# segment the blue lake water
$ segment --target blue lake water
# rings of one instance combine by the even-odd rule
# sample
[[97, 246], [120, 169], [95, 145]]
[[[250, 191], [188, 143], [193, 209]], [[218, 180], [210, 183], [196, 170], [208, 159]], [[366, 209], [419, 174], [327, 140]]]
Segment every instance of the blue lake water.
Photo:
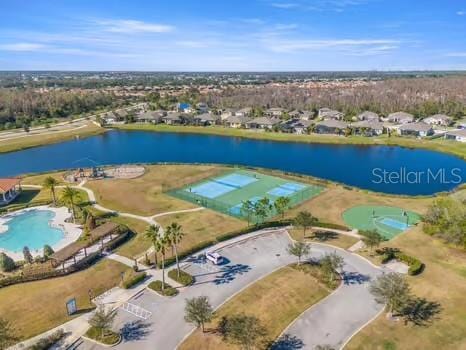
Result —
[[95, 165], [164, 162], [209, 163], [235, 164], [262, 167], [305, 174], [375, 191], [395, 194], [418, 195], [427, 195], [449, 190], [466, 181], [466, 162], [458, 157], [434, 151], [419, 149], [411, 149], [395, 146], [368, 146], [311, 144], [257, 140], [210, 135], [147, 132], [143, 131], [122, 131], [114, 130], [102, 135], [24, 150], [0, 155], [0, 177], [11, 176], [33, 172], [38, 172]]
[[0, 248], [2, 248], [14, 252], [21, 252], [24, 246], [27, 246], [32, 251], [43, 248], [45, 244], [52, 246], [63, 238], [63, 232], [59, 229], [53, 228], [49, 226], [49, 221], [52, 220], [55, 215], [51, 210], [30, 210], [15, 216], [10, 220], [7, 223], [8, 228], [6, 232], [0, 233]]

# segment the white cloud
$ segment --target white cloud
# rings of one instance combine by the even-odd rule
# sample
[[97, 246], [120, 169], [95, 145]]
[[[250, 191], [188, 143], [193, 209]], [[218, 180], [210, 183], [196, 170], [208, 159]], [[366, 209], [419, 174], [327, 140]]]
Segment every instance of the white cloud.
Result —
[[25, 52], [32, 51], [38, 51], [43, 49], [47, 47], [46, 45], [35, 43], [19, 42], [21, 43], [4, 44], [0, 45], [0, 50], [9, 51]]
[[464, 11], [459, 11], [455, 13], [459, 16], [463, 16], [466, 15], [466, 12]]
[[209, 46], [209, 45], [207, 42], [203, 41], [185, 40], [181, 41], [176, 41], [175, 43], [176, 45], [188, 48], [205, 48]]
[[330, 49], [343, 49], [347, 50], [351, 48], [367, 48], [374, 47], [385, 48], [385, 52], [389, 48], [394, 49], [396, 44], [400, 42], [396, 40], [380, 39], [344, 39], [322, 40], [296, 40], [292, 39], [286, 40], [287, 39], [271, 40], [267, 39], [263, 41], [267, 48], [272, 51], [282, 53], [287, 53], [299, 51]]
[[175, 28], [170, 25], [154, 23], [150, 23], [136, 20], [131, 20], [127, 19], [125, 20], [102, 20], [96, 21], [96, 24], [100, 25], [105, 31], [117, 33], [164, 33], [173, 31]]
[[448, 53], [444, 56], [451, 57], [466, 57], [466, 52], [450, 52], [452, 53]]
[[277, 8], [286, 9], [290, 9], [295, 8], [300, 6], [296, 3], [272, 3], [271, 6]]

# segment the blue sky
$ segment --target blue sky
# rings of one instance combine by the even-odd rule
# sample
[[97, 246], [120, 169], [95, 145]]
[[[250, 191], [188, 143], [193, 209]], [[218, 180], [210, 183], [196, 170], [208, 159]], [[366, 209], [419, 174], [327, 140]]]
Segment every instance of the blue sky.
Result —
[[340, 70], [433, 70], [466, 69], [466, 1], [460, 0], [208, 0], [191, 1], [187, 0], [152, 1], [134, 0], [119, 1], [96, 0], [17, 0], [0, 3], [0, 70], [146, 70], [179, 71], [253, 71]]

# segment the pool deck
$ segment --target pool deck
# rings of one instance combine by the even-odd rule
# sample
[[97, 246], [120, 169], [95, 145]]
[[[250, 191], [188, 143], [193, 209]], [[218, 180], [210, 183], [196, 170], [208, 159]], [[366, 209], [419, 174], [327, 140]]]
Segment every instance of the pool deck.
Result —
[[[61, 207], [57, 208], [49, 206], [38, 206], [20, 210], [0, 216], [0, 236], [8, 230], [8, 221], [19, 215], [32, 210], [45, 210], [54, 212], [55, 216], [51, 221], [51, 225], [62, 230], [65, 236], [58, 242], [51, 247], [56, 251], [59, 250], [78, 239], [82, 232], [82, 226], [75, 224], [66, 222], [66, 220], [70, 218], [71, 215], [68, 211], [68, 207]], [[0, 247], [0, 252], [4, 252], [16, 261], [24, 259], [22, 251], [16, 252], [7, 250]], [[36, 250], [31, 250], [32, 256], [42, 255], [42, 249], [38, 249]]]

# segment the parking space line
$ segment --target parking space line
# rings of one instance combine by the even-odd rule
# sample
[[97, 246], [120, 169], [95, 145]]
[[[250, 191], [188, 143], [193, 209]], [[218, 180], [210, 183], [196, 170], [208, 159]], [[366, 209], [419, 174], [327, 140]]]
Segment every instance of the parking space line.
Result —
[[120, 306], [125, 311], [134, 315], [135, 316], [143, 319], [146, 320], [151, 317], [152, 314], [153, 313], [137, 305], [127, 302], [126, 302]]

